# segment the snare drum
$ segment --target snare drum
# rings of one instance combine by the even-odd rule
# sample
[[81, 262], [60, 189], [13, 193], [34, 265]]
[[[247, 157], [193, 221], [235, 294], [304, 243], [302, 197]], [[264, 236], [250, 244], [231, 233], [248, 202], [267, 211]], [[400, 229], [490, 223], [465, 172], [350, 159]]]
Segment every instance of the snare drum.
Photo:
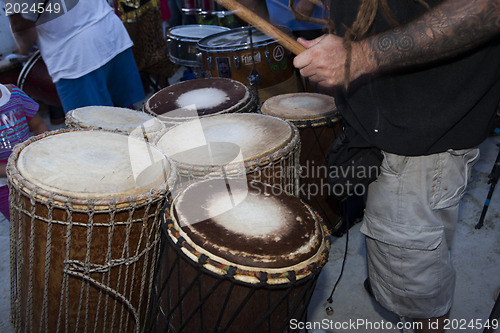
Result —
[[[249, 31], [249, 27], [242, 27], [208, 36], [202, 39], [198, 43], [202, 67], [213, 77], [219, 77], [232, 78], [246, 84], [255, 85], [260, 89], [277, 85], [295, 76], [292, 54], [270, 37], [252, 27], [252, 43], [250, 43]], [[261, 78], [259, 84], [254, 84], [249, 78], [254, 66]], [[287, 92], [296, 92], [296, 86], [293, 91]], [[254, 56], [252, 58], [252, 47]]]
[[163, 245], [153, 296], [158, 307], [152, 309], [154, 326], [157, 332], [166, 332], [168, 327], [175, 332], [288, 332], [291, 319], [305, 323], [309, 304], [319, 274], [328, 257], [330, 242], [328, 232], [321, 219], [310, 207], [295, 197], [277, 193], [271, 186], [252, 181], [247, 187], [236, 186], [230, 189], [218, 185], [219, 180], [212, 179], [193, 184], [175, 198], [172, 206], [165, 211], [164, 235], [167, 240]]
[[185, 81], [169, 86], [161, 90], [149, 98], [144, 105], [143, 108], [146, 113], [156, 116], [169, 127], [179, 123], [197, 118], [230, 113], [248, 113], [255, 112], [258, 107], [257, 96], [254, 91], [240, 82], [234, 80], [222, 78], [204, 78]]
[[182, 26], [177, 26], [170, 28], [167, 32], [167, 48], [170, 60], [175, 63], [188, 67], [200, 67], [201, 65], [197, 57], [197, 48], [196, 48], [198, 41], [207, 36], [229, 30], [229, 28], [219, 26], [205, 25], [184, 25]]
[[40, 51], [36, 51], [24, 65], [17, 81], [17, 86], [33, 99], [48, 105], [55, 106], [62, 106], [58, 96], [56, 87], [49, 74], [46, 66], [41, 56]]
[[143, 112], [137, 111], [131, 109], [105, 106], [90, 106], [75, 109], [70, 111], [66, 114], [65, 126], [69, 128], [92, 129], [103, 129], [128, 134], [138, 138], [146, 139], [149, 142], [153, 142], [158, 135], [165, 129], [165, 125], [161, 121], [154, 117]]
[[156, 146], [168, 156], [177, 167], [179, 185], [185, 185], [206, 177], [240, 177], [263, 182], [280, 188], [293, 195], [297, 194], [299, 172], [298, 167], [300, 147], [300, 139], [298, 130], [293, 124], [275, 117], [258, 114], [226, 114], [202, 118], [183, 123], [168, 129], [158, 139]]
[[170, 196], [169, 185], [175, 172], [163, 154], [149, 143], [121, 134], [103, 131], [83, 130], [61, 130], [34, 137], [16, 146], [8, 161], [7, 170], [10, 191], [11, 287], [11, 321], [16, 332], [136, 332], [143, 331], [148, 310], [154, 269], [156, 265], [160, 235], [160, 212]]
[[312, 93], [298, 93], [294, 94], [287, 94], [271, 97], [261, 105], [260, 113], [278, 117], [289, 121], [296, 125], [299, 130], [302, 144], [300, 160], [301, 172], [300, 196], [322, 215], [332, 229], [336, 227], [340, 219], [340, 214], [337, 200], [328, 195], [328, 191], [326, 179], [327, 175], [327, 169], [325, 164], [326, 154], [330, 145], [341, 133], [340, 115], [337, 110], [334, 98], [327, 95]]

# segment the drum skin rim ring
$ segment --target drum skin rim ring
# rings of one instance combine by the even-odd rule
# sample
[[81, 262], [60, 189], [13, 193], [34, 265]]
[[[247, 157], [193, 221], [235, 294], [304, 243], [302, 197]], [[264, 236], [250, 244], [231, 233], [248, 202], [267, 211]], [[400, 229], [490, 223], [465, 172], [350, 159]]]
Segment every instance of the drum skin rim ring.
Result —
[[17, 167], [17, 161], [20, 154], [23, 149], [33, 142], [40, 140], [46, 137], [64, 133], [75, 132], [90, 132], [92, 131], [113, 133], [126, 135], [116, 131], [89, 129], [60, 129], [29, 138], [29, 139], [15, 146], [9, 158], [7, 165], [7, 173], [9, 181], [9, 186], [11, 185], [17, 190], [37, 199], [42, 202], [49, 202], [55, 206], [66, 207], [69, 203], [75, 207], [87, 207], [90, 203], [95, 210], [107, 210], [111, 207], [118, 208], [128, 207], [132, 204], [138, 204], [138, 205], [170, 195], [170, 189], [175, 186], [176, 176], [177, 171], [174, 164], [167, 158], [166, 160], [170, 168], [170, 173], [166, 182], [153, 188], [148, 192], [137, 195], [119, 198], [97, 199], [86, 199], [76, 198], [48, 191], [29, 181], [25, 177], [21, 175]]
[[[300, 136], [298, 128], [291, 122], [278, 118], [289, 125], [292, 133], [290, 140], [276, 147], [273, 152], [269, 155], [270, 151], [259, 154], [243, 161], [246, 169], [246, 174], [251, 173], [272, 164], [272, 162], [282, 160], [294, 153], [300, 152], [301, 144]], [[178, 174], [187, 174], [204, 175], [214, 173], [220, 173], [222, 167], [226, 169], [224, 170], [230, 174], [233, 169], [237, 172], [239, 171], [240, 164], [202, 165], [188, 164], [171, 159], [172, 164], [176, 165]], [[154, 142], [156, 146], [162, 137], [169, 129], [157, 136]], [[277, 118], [272, 116], [264, 115], [262, 116]]]
[[[209, 88], [213, 86], [214, 80], [231, 84], [238, 85], [244, 89], [246, 93], [245, 98], [241, 99], [235, 104], [226, 109], [209, 114], [203, 115], [196, 117], [171, 117], [165, 116], [172, 110], [159, 114], [153, 111], [150, 105], [154, 99], [163, 94], [167, 91], [171, 91], [177, 87], [181, 87], [184, 85], [188, 85], [194, 82], [184, 81], [173, 84], [156, 92], [147, 99], [143, 105], [142, 110], [145, 113], [157, 117], [161, 117], [161, 121], [168, 127], [168, 124], [178, 124], [195, 119], [213, 116], [222, 114], [239, 113], [255, 113], [258, 108], [258, 94], [253, 88], [235, 79], [218, 77], [212, 77], [208, 78], [199, 78], [195, 79], [197, 83], [205, 82], [212, 83], [202, 88]], [[255, 109], [255, 112], [248, 112], [247, 109]]]
[[[221, 276], [225, 276], [231, 267], [236, 268], [233, 278], [240, 282], [252, 285], [262, 283], [262, 273], [267, 273], [267, 279], [264, 283], [268, 285], [278, 285], [291, 282], [291, 279], [300, 280], [306, 278], [325, 265], [327, 261], [331, 245], [330, 235], [327, 227], [320, 215], [309, 206], [305, 204], [311, 214], [313, 214], [320, 225], [320, 229], [322, 232], [323, 239], [318, 251], [307, 260], [289, 267], [277, 268], [267, 268], [264, 270], [258, 267], [253, 267], [235, 264], [214, 255], [205, 250], [193, 242], [186, 233], [181, 230], [175, 217], [168, 211], [175, 206], [172, 204], [170, 208], [167, 207], [162, 217], [164, 220], [164, 226], [167, 230], [169, 240], [191, 260], [193, 264], [198, 265], [202, 264], [203, 268], [214, 274]], [[200, 260], [203, 256], [208, 257], [205, 264]]]

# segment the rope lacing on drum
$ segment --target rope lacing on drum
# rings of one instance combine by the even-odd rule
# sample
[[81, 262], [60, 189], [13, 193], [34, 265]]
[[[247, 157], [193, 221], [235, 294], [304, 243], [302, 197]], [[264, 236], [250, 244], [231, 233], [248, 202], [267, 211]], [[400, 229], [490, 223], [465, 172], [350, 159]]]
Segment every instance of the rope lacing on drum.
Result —
[[[26, 322], [28, 326], [27, 331], [33, 328], [33, 314], [32, 316], [33, 310], [33, 275], [34, 269], [33, 271], [34, 259], [34, 244], [32, 241], [29, 246], [29, 284], [28, 291], [29, 289], [28, 304], [29, 304], [28, 311], [26, 311]], [[30, 239], [34, 239], [35, 233], [35, 229], [34, 225], [35, 219], [35, 190], [30, 191], [30, 202], [31, 208], [30, 215], [31, 213], [30, 226]], [[28, 320], [30, 317], [32, 320]]]
[[287, 274], [287, 276], [289, 280], [291, 283], [295, 283], [296, 281], [296, 275], [295, 271], [288, 271]]
[[[52, 233], [52, 228], [53, 224], [48, 222], [47, 227], [47, 234], [45, 254], [44, 281], [48, 281], [49, 279], [51, 260]], [[48, 284], [46, 283], [44, 287], [43, 296], [43, 307], [45, 314], [45, 316], [42, 315], [40, 321], [41, 319], [40, 327], [42, 327], [42, 322], [45, 321], [45, 331], [49, 332], [48, 331], [48, 311], [45, 309], [48, 309]], [[53, 198], [50, 197], [47, 201], [45, 205], [48, 211], [47, 217], [49, 221], [53, 221], [53, 209], [54, 207], [53, 202]]]
[[198, 262], [199, 266], [202, 266], [208, 263], [208, 259], [210, 259], [205, 254], [201, 254], [198, 258]]

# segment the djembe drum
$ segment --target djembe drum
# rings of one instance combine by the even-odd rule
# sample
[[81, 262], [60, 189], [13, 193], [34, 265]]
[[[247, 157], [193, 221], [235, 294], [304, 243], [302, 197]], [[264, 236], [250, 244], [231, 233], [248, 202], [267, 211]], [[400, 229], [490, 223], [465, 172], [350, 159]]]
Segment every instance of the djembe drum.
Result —
[[260, 113], [285, 119], [293, 123], [299, 130], [302, 144], [300, 160], [301, 174], [300, 197], [307, 202], [320, 213], [332, 230], [336, 228], [340, 219], [339, 205], [338, 201], [328, 194], [328, 185], [326, 181], [328, 172], [325, 162], [327, 151], [330, 145], [341, 133], [340, 115], [337, 110], [334, 98], [330, 96], [316, 93], [296, 93], [275, 96], [270, 98], [263, 103], [260, 109]]
[[258, 114], [223, 114], [189, 121], [167, 129], [158, 139], [155, 144], [159, 149], [165, 153], [177, 167], [178, 178], [177, 182], [180, 187], [207, 177], [238, 177], [256, 180], [275, 186], [292, 195], [296, 195], [298, 190], [300, 139], [298, 129], [292, 124], [279, 118]]
[[146, 113], [156, 116], [165, 123], [167, 127], [189, 120], [216, 115], [230, 113], [247, 113], [256, 112], [258, 105], [257, 97], [254, 91], [240, 82], [234, 80], [222, 78], [206, 78], [204, 79], [197, 79], [181, 82], [162, 89], [147, 100], [143, 108]]
[[170, 197], [169, 184], [175, 171], [162, 153], [148, 142], [117, 133], [86, 130], [67, 130], [53, 132], [34, 137], [16, 146], [8, 162], [7, 171], [10, 190], [11, 288], [11, 321], [16, 332], [138, 332], [144, 330], [160, 237], [160, 212]]
[[330, 246], [328, 231], [321, 219], [310, 207], [297, 198], [277, 191], [270, 186], [256, 182], [234, 182], [226, 186], [226, 180], [212, 179], [192, 184], [175, 198], [170, 209], [165, 210], [164, 236], [168, 239], [163, 246], [153, 296], [157, 308], [152, 308], [151, 328], [163, 333], [169, 329], [173, 332], [288, 332], [290, 320], [306, 321], [307, 309], [320, 271], [327, 260]]
[[66, 115], [65, 123], [67, 128], [94, 129], [103, 129], [127, 134], [139, 138], [145, 139], [149, 142], [153, 142], [158, 135], [165, 129], [165, 125], [157, 118], [143, 112], [137, 111], [131, 109], [105, 106], [88, 106], [69, 111]]

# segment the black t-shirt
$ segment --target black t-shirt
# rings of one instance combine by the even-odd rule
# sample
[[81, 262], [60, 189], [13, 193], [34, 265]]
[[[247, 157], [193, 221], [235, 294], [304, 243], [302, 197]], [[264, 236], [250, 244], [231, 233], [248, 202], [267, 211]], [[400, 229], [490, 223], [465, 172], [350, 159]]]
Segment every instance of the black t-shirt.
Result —
[[[487, 136], [500, 99], [500, 37], [489, 43], [457, 57], [416, 67], [411, 69], [407, 68], [358, 80], [351, 85], [346, 93], [343, 89], [338, 88], [335, 95], [337, 105], [347, 122], [359, 132], [367, 141], [383, 150], [400, 155], [416, 156], [442, 152], [451, 149], [462, 149], [475, 147], [481, 143]], [[352, 0], [333, 0], [332, 10], [335, 24], [339, 36], [345, 33], [343, 25], [351, 26], [359, 7], [359, 2]], [[406, 22], [424, 13], [426, 9], [414, 0], [389, 0], [389, 5], [400, 23]], [[374, 28], [378, 32], [392, 28], [379, 11]], [[439, 1], [427, 1], [432, 7]]]

